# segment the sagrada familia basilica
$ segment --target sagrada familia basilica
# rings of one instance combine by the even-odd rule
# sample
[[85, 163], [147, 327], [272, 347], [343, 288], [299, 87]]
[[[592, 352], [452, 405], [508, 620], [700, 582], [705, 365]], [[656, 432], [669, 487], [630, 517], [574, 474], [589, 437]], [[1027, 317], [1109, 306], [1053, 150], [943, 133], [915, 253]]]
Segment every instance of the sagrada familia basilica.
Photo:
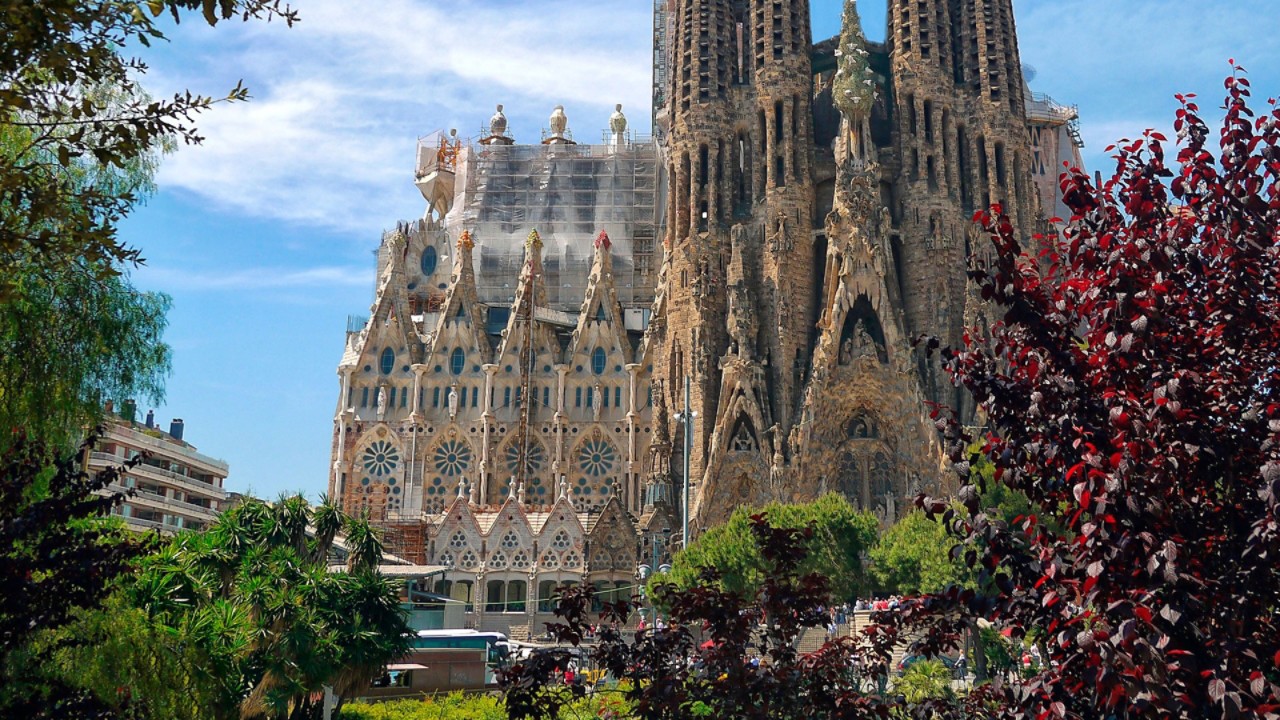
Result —
[[559, 106], [537, 142], [518, 143], [500, 107], [476, 140], [438, 133], [419, 141], [415, 180], [428, 205], [425, 218], [385, 234], [378, 252], [377, 291], [370, 315], [349, 321], [342, 360], [329, 492], [352, 511], [364, 511], [385, 528], [392, 551], [417, 562], [449, 568], [432, 589], [466, 604], [469, 622], [488, 628], [541, 627], [554, 587], [568, 581], [593, 584], [601, 597], [630, 594], [640, 568], [665, 562], [687, 524], [691, 535], [721, 521], [738, 506], [810, 499], [834, 490], [891, 523], [921, 490], [937, 490], [946, 475], [929, 403], [948, 405], [971, 419], [974, 406], [912, 340], [926, 334], [953, 346], [989, 320], [966, 280], [967, 257], [984, 246], [972, 214], [998, 202], [1028, 239], [1057, 213], [1056, 179], [1063, 162], [1080, 163], [1076, 111], [1029, 91], [1019, 57], [1011, 0], [890, 0], [886, 42], [866, 42], [851, 0], [840, 37], [813, 43], [808, 0], [659, 0], [655, 9], [653, 135], [635, 134], [619, 106], [597, 141], [576, 140]]

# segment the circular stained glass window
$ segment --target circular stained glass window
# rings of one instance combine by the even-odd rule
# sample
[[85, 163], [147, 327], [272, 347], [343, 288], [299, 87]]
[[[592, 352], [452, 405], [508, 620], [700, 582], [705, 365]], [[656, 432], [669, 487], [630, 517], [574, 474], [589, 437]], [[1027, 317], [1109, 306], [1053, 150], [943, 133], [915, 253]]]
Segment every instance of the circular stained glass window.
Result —
[[366, 472], [378, 477], [384, 477], [391, 474], [397, 469], [399, 461], [398, 451], [391, 442], [383, 440], [372, 442], [365, 450], [362, 456], [362, 463]]
[[458, 477], [468, 470], [472, 459], [472, 451], [466, 444], [459, 440], [448, 440], [436, 449], [433, 458], [435, 466], [438, 472], [447, 477]]
[[[529, 442], [525, 465], [528, 475], [534, 475], [542, 469], [545, 461], [545, 452], [541, 444], [537, 442]], [[504, 455], [507, 469], [512, 475], [519, 475], [518, 468], [519, 464], [520, 446], [519, 442], [512, 442], [507, 448]]]
[[580, 468], [590, 476], [599, 477], [608, 474], [613, 470], [617, 460], [617, 454], [614, 448], [606, 441], [602, 439], [592, 439], [584, 443], [579, 452], [578, 460]]

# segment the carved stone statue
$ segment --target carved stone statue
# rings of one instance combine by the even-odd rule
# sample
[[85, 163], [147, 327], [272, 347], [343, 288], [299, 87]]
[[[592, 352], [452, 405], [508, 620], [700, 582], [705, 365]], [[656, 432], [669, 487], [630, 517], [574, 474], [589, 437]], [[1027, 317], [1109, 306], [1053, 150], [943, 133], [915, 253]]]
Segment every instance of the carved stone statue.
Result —
[[627, 119], [622, 112], [622, 104], [615, 105], [615, 111], [609, 118], [610, 128], [613, 133], [618, 134], [625, 132], [627, 128]]
[[839, 357], [839, 364], [843, 366], [849, 365], [853, 357], [853, 338], [846, 338], [841, 345]]
[[380, 386], [377, 391], [377, 397], [376, 406], [377, 418], [380, 420], [384, 419], [387, 407], [388, 396], [387, 388], [384, 386]]

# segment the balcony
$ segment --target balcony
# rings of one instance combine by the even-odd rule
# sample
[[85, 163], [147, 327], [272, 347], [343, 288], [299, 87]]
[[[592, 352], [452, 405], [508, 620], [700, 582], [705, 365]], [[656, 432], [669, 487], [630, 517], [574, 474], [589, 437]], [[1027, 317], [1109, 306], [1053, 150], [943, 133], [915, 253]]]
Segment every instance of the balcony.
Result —
[[[128, 472], [166, 485], [170, 485], [212, 499], [220, 501], [225, 500], [227, 493], [223, 488], [154, 466], [149, 465], [144, 462], [137, 465]], [[95, 470], [108, 465], [119, 466], [126, 462], [124, 458], [101, 452], [92, 452], [90, 456], [90, 468]]]
[[218, 511], [207, 507], [170, 498], [142, 488], [128, 488], [122, 485], [114, 483], [107, 488], [112, 492], [126, 492], [132, 489], [135, 493], [126, 499], [125, 503], [145, 505], [151, 508], [186, 517], [190, 516], [202, 521], [211, 522], [216, 519]]
[[204, 455], [187, 446], [182, 445], [175, 441], [157, 438], [124, 425], [110, 424], [103, 439], [117, 441], [128, 447], [148, 451], [158, 457], [171, 458], [193, 466], [200, 471], [219, 477], [226, 477], [229, 468], [224, 461]]

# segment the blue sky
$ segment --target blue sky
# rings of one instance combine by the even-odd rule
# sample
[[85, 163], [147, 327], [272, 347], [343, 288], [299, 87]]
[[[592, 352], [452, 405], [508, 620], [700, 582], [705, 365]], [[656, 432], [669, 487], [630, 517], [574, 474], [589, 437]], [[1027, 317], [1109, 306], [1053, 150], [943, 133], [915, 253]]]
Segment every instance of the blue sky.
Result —
[[[383, 229], [423, 214], [423, 203], [411, 179], [417, 137], [455, 126], [463, 136], [475, 136], [497, 103], [503, 103], [518, 141], [536, 138], [554, 105], [563, 104], [579, 137], [593, 137], [605, 127], [614, 103], [622, 102], [634, 129], [648, 129], [651, 4], [646, 0], [560, 0], [546, 4], [501, 0], [296, 0], [304, 21], [290, 29], [279, 23], [208, 28], [192, 21], [172, 30], [173, 42], [144, 55], [151, 68], [146, 84], [157, 97], [182, 90], [221, 95], [243, 78], [255, 99], [248, 103], [220, 106], [199, 119], [206, 142], [167, 157], [159, 175], [160, 193], [123, 224], [121, 236], [142, 249], [148, 265], [134, 272], [136, 285], [169, 293], [175, 301], [166, 338], [174, 349], [174, 368], [159, 419], [185, 418], [189, 442], [230, 464], [229, 488], [267, 496], [293, 490], [316, 497], [325, 490], [340, 356], [347, 315], [367, 313], [373, 291], [373, 254]], [[1230, 57], [1247, 66], [1258, 95], [1280, 94], [1280, 49], [1271, 36], [1280, 24], [1278, 0], [1015, 0], [1022, 61], [1037, 70], [1033, 88], [1080, 107], [1089, 169], [1110, 169], [1103, 149], [1116, 139], [1171, 124], [1176, 92], [1197, 92], [1205, 109], [1217, 106]], [[838, 33], [842, 3], [837, 0], [811, 0], [817, 39]], [[869, 38], [884, 38], [884, 2], [862, 3], [861, 14]]]

